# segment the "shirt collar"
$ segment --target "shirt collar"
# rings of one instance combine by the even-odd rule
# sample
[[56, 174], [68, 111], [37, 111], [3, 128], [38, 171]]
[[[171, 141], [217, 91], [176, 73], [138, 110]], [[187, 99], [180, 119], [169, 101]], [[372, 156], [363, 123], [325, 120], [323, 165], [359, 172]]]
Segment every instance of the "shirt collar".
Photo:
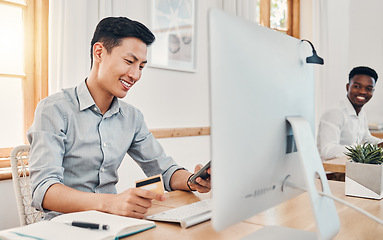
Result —
[[352, 104], [348, 98], [347, 95], [346, 98], [342, 101], [344, 101], [344, 105], [348, 114], [348, 115], [358, 117], [363, 115], [364, 114], [364, 110], [362, 108], [361, 111], [360, 110], [359, 115], [357, 115], [355, 110]]
[[120, 106], [119, 101], [117, 97], [114, 97], [114, 98], [110, 107], [106, 114], [108, 114], [109, 112], [110, 116], [115, 114], [120, 111]]
[[94, 105], [95, 105], [95, 103], [88, 89], [86, 84], [86, 80], [83, 80], [77, 87], [77, 91], [78, 99], [80, 107], [80, 111], [82, 111]]
[[[86, 80], [83, 80], [77, 87], [77, 91], [78, 99], [80, 107], [80, 111], [82, 111], [93, 106], [97, 106], [96, 105], [93, 98], [92, 97], [86, 84]], [[114, 98], [111, 105], [109, 110], [106, 112], [112, 115], [116, 113], [119, 112], [120, 108], [120, 105], [118, 100], [115, 96]]]

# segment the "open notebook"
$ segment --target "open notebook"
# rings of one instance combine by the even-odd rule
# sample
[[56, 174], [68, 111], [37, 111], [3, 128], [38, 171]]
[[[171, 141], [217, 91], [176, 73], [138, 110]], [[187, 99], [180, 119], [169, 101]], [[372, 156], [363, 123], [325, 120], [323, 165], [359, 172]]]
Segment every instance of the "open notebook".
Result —
[[[0, 232], [0, 239], [3, 240], [11, 239], [13, 240], [24, 239], [69, 240], [84, 239], [101, 240], [116, 239], [138, 233], [149, 229], [155, 227], [155, 223], [151, 221], [126, 217], [119, 216], [96, 211], [85, 211], [74, 213], [64, 214], [54, 218], [50, 221], [42, 221], [26, 226], [8, 229]], [[77, 227], [66, 224], [69, 221], [81, 221], [101, 224], [105, 224], [109, 226], [109, 230], [99, 230]]]

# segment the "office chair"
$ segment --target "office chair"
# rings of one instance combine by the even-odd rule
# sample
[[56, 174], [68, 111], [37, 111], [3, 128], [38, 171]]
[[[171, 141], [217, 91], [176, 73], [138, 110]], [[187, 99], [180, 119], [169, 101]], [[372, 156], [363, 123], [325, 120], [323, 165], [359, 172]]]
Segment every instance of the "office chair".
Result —
[[30, 183], [28, 162], [29, 160], [30, 145], [22, 145], [14, 148], [11, 153], [10, 157], [11, 163], [13, 184], [15, 193], [20, 223], [21, 226], [27, 225], [38, 221], [43, 217], [43, 213], [37, 210], [31, 206], [32, 198], [32, 193]]

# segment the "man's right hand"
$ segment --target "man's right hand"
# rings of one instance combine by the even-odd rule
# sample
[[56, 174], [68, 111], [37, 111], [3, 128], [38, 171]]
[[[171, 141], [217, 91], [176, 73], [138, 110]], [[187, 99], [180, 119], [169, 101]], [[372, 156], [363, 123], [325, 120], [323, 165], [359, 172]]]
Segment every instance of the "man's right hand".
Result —
[[110, 194], [107, 194], [104, 203], [103, 207], [104, 211], [114, 214], [119, 215], [136, 218], [144, 218], [144, 216], [152, 205], [152, 200], [154, 199], [160, 201], [165, 201], [165, 196], [151, 191], [139, 188], [131, 188], [119, 194], [114, 195]]
[[152, 205], [152, 200], [165, 201], [165, 196], [151, 191], [139, 188], [131, 188], [119, 194], [112, 194], [92, 193], [79, 191], [61, 184], [53, 184], [46, 192], [43, 202], [44, 209], [65, 213], [91, 210], [95, 210], [123, 216], [138, 218], [143, 218], [145, 214]]

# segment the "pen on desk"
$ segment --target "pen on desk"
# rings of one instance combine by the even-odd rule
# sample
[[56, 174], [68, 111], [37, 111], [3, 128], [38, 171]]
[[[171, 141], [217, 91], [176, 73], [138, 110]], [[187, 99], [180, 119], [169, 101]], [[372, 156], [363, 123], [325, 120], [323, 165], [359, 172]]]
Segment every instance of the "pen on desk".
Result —
[[74, 221], [70, 222], [64, 222], [67, 224], [73, 226], [84, 228], [96, 229], [103, 230], [108, 230], [109, 228], [109, 226], [107, 225], [94, 223], [86, 222], [77, 221]]

